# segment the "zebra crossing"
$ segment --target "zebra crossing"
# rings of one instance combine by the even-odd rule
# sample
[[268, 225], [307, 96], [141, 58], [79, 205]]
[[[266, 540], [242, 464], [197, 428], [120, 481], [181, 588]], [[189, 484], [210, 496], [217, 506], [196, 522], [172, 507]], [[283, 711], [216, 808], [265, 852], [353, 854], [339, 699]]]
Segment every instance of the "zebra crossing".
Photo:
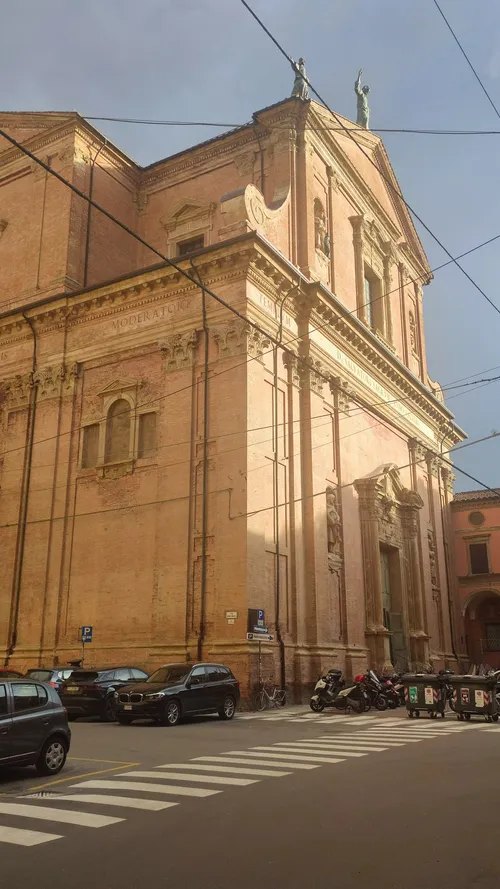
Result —
[[[203, 800], [227, 791], [242, 790], [265, 780], [276, 780], [331, 765], [336, 765], [392, 750], [469, 731], [498, 731], [481, 723], [461, 724], [435, 721], [407, 722], [399, 718], [388, 718], [369, 724], [345, 718], [341, 733], [325, 732], [316, 736], [256, 745], [249, 748], [228, 750], [219, 754], [194, 757], [186, 762], [170, 762], [147, 769], [129, 769], [106, 779], [90, 779], [72, 783], [62, 792], [47, 792], [27, 794], [8, 799], [0, 797], [0, 843], [26, 847], [41, 845], [65, 837], [63, 825], [77, 826], [85, 829], [99, 829], [119, 824], [126, 820], [124, 809], [138, 810], [142, 813], [156, 813], [175, 808], [187, 799]], [[355, 732], [349, 727], [355, 721], [359, 729]], [[107, 807], [111, 814], [102, 814], [102, 807]], [[29, 820], [27, 828], [21, 826]]]
[[308, 723], [327, 725], [336, 724], [363, 724], [386, 717], [381, 717], [379, 713], [362, 716], [342, 715], [338, 711], [331, 715], [314, 713], [309, 710], [301, 712], [299, 708], [294, 709], [276, 710], [270, 710], [263, 713], [243, 713], [236, 718], [238, 722], [254, 720], [258, 720], [267, 722]]

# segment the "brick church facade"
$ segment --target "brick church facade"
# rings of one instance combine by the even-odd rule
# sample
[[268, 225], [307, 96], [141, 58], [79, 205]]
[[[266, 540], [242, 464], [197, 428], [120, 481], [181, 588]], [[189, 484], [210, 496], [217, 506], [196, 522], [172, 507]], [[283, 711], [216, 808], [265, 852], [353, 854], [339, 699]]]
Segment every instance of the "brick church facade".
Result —
[[0, 142], [0, 541], [2, 556], [0, 599], [0, 663], [20, 668], [66, 662], [79, 654], [78, 627], [92, 624], [95, 634], [85, 656], [89, 664], [133, 663], [150, 668], [171, 660], [216, 659], [231, 665], [246, 691], [256, 674], [256, 643], [247, 640], [247, 608], [262, 608], [273, 641], [265, 646], [265, 671], [300, 692], [324, 666], [337, 665], [352, 674], [367, 666], [453, 664], [456, 655], [455, 618], [449, 604], [448, 509], [453, 476], [437, 455], [464, 438], [427, 373], [421, 291], [432, 275], [380, 139], [369, 131], [354, 134], [375, 167], [345, 133], [332, 129], [332, 117], [320, 104], [292, 98], [255, 114], [252, 123], [141, 169], [75, 113], [0, 113], [1, 127], [192, 276], [187, 279], [4, 140]]

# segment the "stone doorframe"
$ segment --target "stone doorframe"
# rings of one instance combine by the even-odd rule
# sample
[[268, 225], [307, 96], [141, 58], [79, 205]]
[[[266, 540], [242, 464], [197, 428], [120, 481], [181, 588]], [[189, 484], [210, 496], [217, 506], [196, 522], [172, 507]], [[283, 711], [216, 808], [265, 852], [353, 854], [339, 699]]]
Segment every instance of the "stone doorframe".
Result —
[[380, 557], [380, 543], [399, 550], [399, 577], [404, 630], [410, 661], [410, 667], [427, 664], [429, 660], [429, 638], [424, 628], [423, 611], [423, 594], [418, 545], [419, 523], [419, 511], [424, 505], [420, 495], [402, 485], [397, 467], [393, 464], [386, 464], [367, 477], [354, 481], [354, 487], [358, 495], [361, 531], [366, 617], [366, 637], [371, 656], [371, 667], [380, 670], [391, 668], [389, 637], [391, 633], [384, 627]]

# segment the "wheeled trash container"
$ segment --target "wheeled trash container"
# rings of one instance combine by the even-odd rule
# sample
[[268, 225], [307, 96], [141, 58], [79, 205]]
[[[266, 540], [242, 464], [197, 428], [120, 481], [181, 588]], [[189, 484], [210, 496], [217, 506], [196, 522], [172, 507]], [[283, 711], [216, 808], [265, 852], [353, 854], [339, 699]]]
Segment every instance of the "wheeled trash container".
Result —
[[421, 712], [427, 712], [430, 718], [436, 718], [439, 713], [443, 719], [445, 715], [446, 697], [445, 682], [442, 676], [434, 674], [407, 674], [402, 677], [404, 689], [405, 702], [409, 718], [419, 717]]
[[459, 720], [470, 720], [472, 714], [481, 715], [489, 722], [497, 722], [499, 718], [498, 702], [496, 693], [498, 689], [497, 676], [492, 677], [475, 675], [453, 675], [448, 678], [452, 689], [452, 707]]

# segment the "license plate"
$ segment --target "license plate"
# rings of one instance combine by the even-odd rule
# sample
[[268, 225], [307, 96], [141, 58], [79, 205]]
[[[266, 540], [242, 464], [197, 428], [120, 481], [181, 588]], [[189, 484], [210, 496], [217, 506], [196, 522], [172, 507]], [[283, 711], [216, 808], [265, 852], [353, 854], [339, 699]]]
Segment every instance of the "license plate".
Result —
[[128, 704], [124, 705], [124, 710], [132, 710], [132, 705]]
[[70, 694], [74, 694], [79, 692], [81, 690], [76, 686], [66, 687], [66, 692]]

